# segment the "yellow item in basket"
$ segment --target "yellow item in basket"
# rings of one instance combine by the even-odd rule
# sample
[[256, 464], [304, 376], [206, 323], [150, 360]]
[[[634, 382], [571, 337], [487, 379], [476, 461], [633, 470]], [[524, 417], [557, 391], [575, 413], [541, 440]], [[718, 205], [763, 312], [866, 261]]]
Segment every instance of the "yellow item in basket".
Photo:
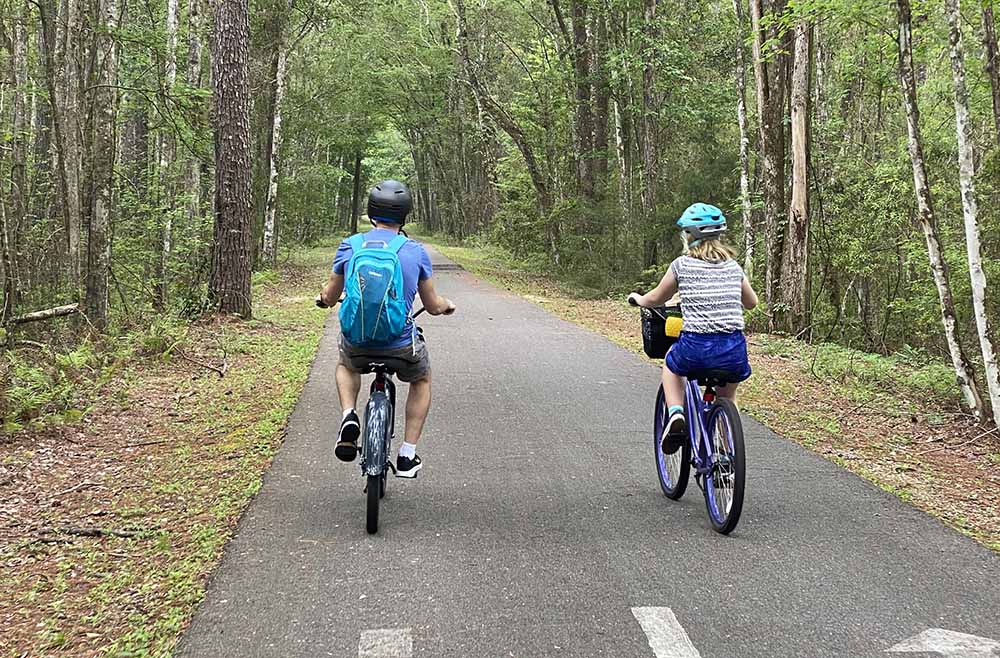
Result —
[[669, 337], [678, 338], [682, 330], [682, 318], [678, 316], [667, 315], [665, 323], [665, 334]]

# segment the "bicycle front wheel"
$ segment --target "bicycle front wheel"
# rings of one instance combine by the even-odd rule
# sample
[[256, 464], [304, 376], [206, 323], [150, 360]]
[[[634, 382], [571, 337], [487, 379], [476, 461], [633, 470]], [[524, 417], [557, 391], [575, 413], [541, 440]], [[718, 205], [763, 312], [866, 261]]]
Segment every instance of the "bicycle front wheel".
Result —
[[367, 521], [366, 526], [368, 534], [374, 534], [378, 532], [379, 507], [382, 490], [382, 475], [368, 475], [366, 491], [367, 495]]
[[745, 446], [741, 419], [735, 404], [729, 399], [719, 398], [710, 409], [708, 416], [708, 439], [712, 452], [710, 456], [711, 469], [705, 481], [705, 500], [714, 530], [722, 534], [729, 534], [738, 524], [743, 508], [745, 480]]
[[661, 488], [666, 496], [674, 501], [681, 498], [685, 492], [689, 479], [691, 456], [690, 442], [685, 442], [682, 448], [671, 454], [666, 454], [662, 449], [662, 436], [666, 425], [668, 408], [665, 399], [662, 384], [657, 395], [654, 417], [653, 438], [654, 458]]

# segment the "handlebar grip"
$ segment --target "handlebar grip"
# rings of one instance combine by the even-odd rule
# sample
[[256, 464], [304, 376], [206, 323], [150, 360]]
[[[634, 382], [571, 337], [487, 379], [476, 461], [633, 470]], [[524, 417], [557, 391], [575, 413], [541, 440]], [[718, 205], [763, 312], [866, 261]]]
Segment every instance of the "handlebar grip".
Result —
[[638, 307], [639, 305], [635, 299], [633, 297], [629, 296], [627, 299], [628, 303], [632, 306]]
[[325, 309], [330, 308], [323, 300], [321, 296], [317, 296], [315, 299], [315, 305], [319, 308]]

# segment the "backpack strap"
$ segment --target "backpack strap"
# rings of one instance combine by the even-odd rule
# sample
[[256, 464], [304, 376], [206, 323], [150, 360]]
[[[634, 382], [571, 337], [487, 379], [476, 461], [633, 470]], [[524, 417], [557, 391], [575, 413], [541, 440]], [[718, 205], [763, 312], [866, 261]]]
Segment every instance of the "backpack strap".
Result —
[[344, 277], [351, 278], [353, 275], [353, 268], [354, 258], [363, 248], [363, 234], [355, 234], [346, 240], [352, 251], [351, 256], [345, 265]]
[[396, 236], [393, 240], [389, 242], [386, 248], [397, 255], [401, 248], [405, 245], [408, 240], [406, 236], [400, 234]]

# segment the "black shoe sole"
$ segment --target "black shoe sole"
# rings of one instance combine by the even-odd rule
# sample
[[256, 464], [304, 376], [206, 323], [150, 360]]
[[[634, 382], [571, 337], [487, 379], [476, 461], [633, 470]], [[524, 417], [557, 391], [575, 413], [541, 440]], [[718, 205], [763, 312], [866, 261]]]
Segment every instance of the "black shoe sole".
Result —
[[405, 472], [397, 469], [395, 472], [395, 476], [400, 478], [411, 479], [415, 479], [422, 467], [422, 464], [418, 464], [418, 465]]
[[667, 434], [661, 442], [661, 448], [665, 455], [670, 455], [675, 454], [678, 450], [682, 448], [687, 438], [687, 430], [686, 423], [681, 423], [681, 427], [678, 428], [676, 432]]
[[355, 460], [358, 452], [357, 441], [360, 435], [360, 428], [356, 425], [350, 425], [346, 427], [343, 427], [335, 449], [335, 454], [338, 459], [345, 462], [350, 462]]
[[665, 455], [672, 455], [674, 454], [683, 447], [686, 436], [681, 436], [674, 438], [668, 435], [667, 439], [662, 442], [661, 447]]
[[340, 461], [347, 462], [351, 462], [356, 459], [358, 450], [356, 444], [352, 443], [339, 443], [335, 449], [335, 455]]

